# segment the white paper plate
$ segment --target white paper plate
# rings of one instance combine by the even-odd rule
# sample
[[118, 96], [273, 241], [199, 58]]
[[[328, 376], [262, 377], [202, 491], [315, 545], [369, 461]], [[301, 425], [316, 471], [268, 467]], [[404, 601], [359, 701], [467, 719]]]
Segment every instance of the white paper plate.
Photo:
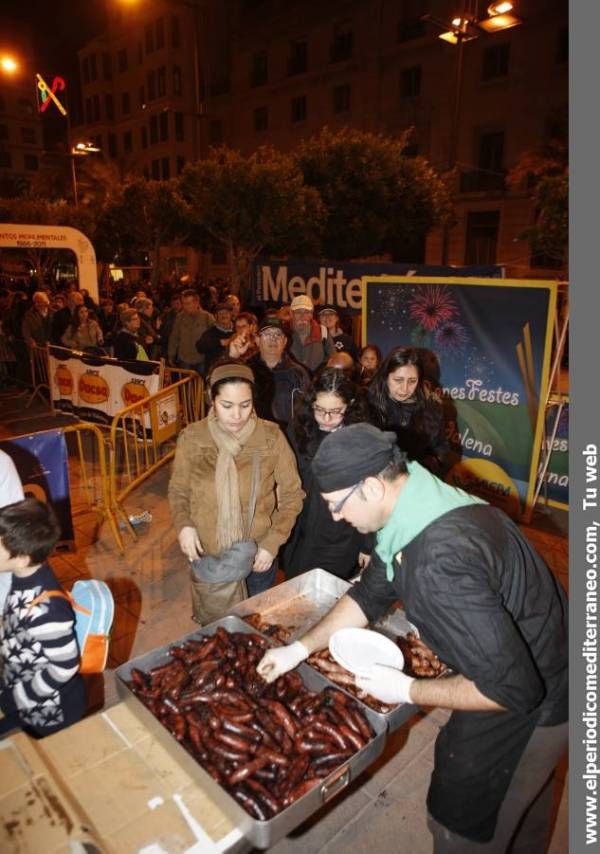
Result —
[[337, 631], [331, 636], [329, 644], [329, 651], [337, 663], [352, 673], [359, 676], [370, 676], [374, 664], [379, 663], [402, 669], [404, 660], [401, 650], [393, 641], [378, 632], [359, 628], [345, 628]]

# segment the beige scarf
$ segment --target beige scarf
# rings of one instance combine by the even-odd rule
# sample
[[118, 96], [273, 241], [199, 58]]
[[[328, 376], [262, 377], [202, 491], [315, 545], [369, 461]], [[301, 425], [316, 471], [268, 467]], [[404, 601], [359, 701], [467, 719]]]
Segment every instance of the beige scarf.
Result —
[[212, 408], [208, 416], [209, 431], [218, 449], [218, 455], [215, 472], [215, 480], [217, 496], [217, 543], [220, 552], [230, 547], [235, 543], [247, 538], [248, 534], [244, 532], [237, 470], [235, 459], [256, 428], [258, 418], [254, 412], [245, 426], [237, 437], [222, 428]]

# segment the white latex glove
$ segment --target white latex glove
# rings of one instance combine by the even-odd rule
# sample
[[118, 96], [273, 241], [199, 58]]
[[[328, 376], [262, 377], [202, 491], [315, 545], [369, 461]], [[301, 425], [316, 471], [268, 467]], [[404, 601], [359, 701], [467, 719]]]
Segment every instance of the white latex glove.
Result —
[[191, 561], [202, 556], [203, 550], [198, 534], [195, 528], [191, 526], [187, 526], [182, 528], [178, 536], [178, 540], [182, 551], [189, 561]]
[[263, 548], [258, 548], [253, 565], [253, 571], [261, 573], [269, 570], [275, 557], [267, 550]]
[[412, 701], [410, 697], [410, 688], [414, 679], [403, 672], [391, 666], [380, 664], [374, 664], [369, 677], [355, 676], [356, 687], [368, 693], [382, 702], [388, 704], [408, 703]]
[[268, 650], [257, 666], [257, 672], [269, 683], [273, 682], [280, 676], [294, 668], [308, 657], [309, 652], [306, 648], [299, 640], [290, 645]]

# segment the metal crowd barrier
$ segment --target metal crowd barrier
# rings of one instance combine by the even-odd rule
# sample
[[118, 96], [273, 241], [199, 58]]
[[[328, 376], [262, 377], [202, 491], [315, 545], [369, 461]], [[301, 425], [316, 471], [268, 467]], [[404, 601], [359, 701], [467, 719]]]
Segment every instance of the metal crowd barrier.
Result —
[[[110, 428], [110, 442], [111, 454], [109, 470], [110, 494], [110, 506], [124, 528], [136, 539], [136, 533], [122, 504], [134, 490], [157, 470], [173, 458], [175, 451], [175, 440], [182, 428], [204, 416], [204, 384], [201, 376], [193, 371], [176, 371], [170, 368], [165, 368], [165, 383], [176, 380], [155, 394], [134, 403], [119, 412], [113, 417]], [[118, 526], [115, 537], [120, 550], [124, 551], [123, 541]], [[176, 379], [178, 374], [184, 374], [183, 378]]]
[[[28, 345], [29, 355], [32, 392], [25, 405], [28, 409], [35, 397], [39, 395], [41, 399], [48, 403], [51, 411], [53, 411], [50, 390], [49, 371], [48, 346]], [[43, 390], [47, 392], [47, 398], [42, 394]]]
[[[75, 424], [61, 427], [61, 432], [66, 436], [73, 435], [75, 439], [79, 468], [75, 470], [70, 467], [70, 490], [72, 498], [81, 494], [90, 509], [98, 513], [98, 525], [106, 518], [118, 547], [122, 551], [122, 543], [116, 515], [111, 500], [108, 461], [110, 455], [106, 433], [97, 425], [87, 422], [80, 422]], [[85, 440], [91, 443], [86, 452]], [[80, 503], [74, 500], [74, 504]]]

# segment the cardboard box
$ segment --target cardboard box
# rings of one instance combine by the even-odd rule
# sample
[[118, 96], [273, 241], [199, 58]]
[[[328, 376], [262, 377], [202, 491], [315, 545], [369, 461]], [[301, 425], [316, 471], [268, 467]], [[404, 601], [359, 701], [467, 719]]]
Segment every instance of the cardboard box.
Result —
[[12, 854], [51, 854], [70, 851], [69, 841], [77, 839], [88, 841], [107, 854], [127, 854], [147, 849], [155, 852], [207, 854], [214, 852], [241, 852], [250, 850], [250, 846], [231, 822], [122, 702], [109, 710], [86, 719], [63, 731], [37, 742], [20, 733], [0, 745], [0, 777], [0, 851]]

